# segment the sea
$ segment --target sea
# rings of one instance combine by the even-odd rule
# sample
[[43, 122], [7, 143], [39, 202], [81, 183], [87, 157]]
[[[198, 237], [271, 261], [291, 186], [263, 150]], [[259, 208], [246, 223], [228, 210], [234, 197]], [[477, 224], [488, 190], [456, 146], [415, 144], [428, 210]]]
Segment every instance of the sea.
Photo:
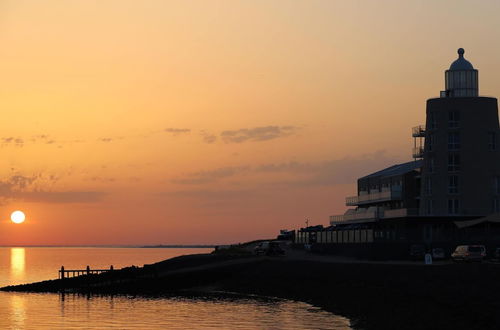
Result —
[[[212, 298], [161, 297], [113, 296], [94, 295], [90, 296], [72, 294], [0, 292], [0, 329], [176, 329], [351, 329], [349, 319], [325, 311], [317, 307], [301, 302], [264, 297]], [[200, 248], [150, 248], [128, 247], [0, 247], [0, 286], [28, 283], [57, 278], [59, 269], [63, 266], [67, 269], [84, 269], [88, 266], [92, 269], [108, 269], [111, 265], [116, 269], [133, 265], [141, 266], [181, 255], [211, 252], [212, 249]]]

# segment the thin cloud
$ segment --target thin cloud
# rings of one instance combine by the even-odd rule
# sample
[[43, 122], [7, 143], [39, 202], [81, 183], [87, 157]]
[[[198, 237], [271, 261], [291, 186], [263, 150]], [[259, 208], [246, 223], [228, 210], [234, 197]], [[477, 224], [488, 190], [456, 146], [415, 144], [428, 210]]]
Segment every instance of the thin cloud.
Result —
[[104, 183], [112, 183], [116, 181], [116, 179], [111, 177], [93, 176], [94, 177], [87, 178], [84, 180], [88, 181]]
[[176, 184], [191, 185], [195, 185], [209, 183], [222, 179], [234, 176], [249, 170], [249, 167], [245, 166], [238, 167], [225, 167], [207, 171], [194, 172], [189, 174], [184, 178], [179, 178], [171, 180], [171, 182]]
[[101, 200], [107, 193], [95, 191], [51, 191], [41, 188], [41, 186], [53, 184], [60, 179], [53, 175], [45, 176], [41, 174], [36, 174], [28, 176], [16, 174], [0, 181], [0, 204], [4, 205], [14, 200], [23, 200], [27, 202], [63, 203], [93, 203]]
[[24, 146], [24, 139], [17, 137], [2, 137], [1, 140], [1, 146], [13, 146], [20, 147]]
[[[393, 157], [389, 157], [383, 149], [372, 154], [363, 155], [356, 157], [348, 157], [340, 159], [321, 162], [303, 163], [294, 161], [281, 163], [271, 163], [252, 166], [223, 167], [214, 169], [189, 173], [182, 178], [177, 178], [171, 181], [176, 184], [197, 185], [212, 183], [219, 180], [229, 178], [236, 178], [243, 175], [264, 175], [259, 181], [267, 182], [269, 184], [289, 186], [325, 186], [352, 183], [359, 177], [395, 164], [402, 161]], [[276, 181], [276, 173], [293, 174], [292, 178], [286, 181]]]
[[212, 144], [216, 142], [217, 141], [217, 137], [216, 135], [203, 130], [200, 133], [201, 137], [202, 135], [203, 142], [207, 143], [208, 144]]
[[103, 192], [91, 191], [66, 191], [62, 192], [42, 191], [34, 191], [30, 192], [21, 192], [13, 193], [13, 199], [21, 199], [27, 202], [40, 203], [61, 203], [65, 204], [70, 203], [93, 203], [101, 201], [105, 195], [107, 194]]
[[247, 128], [235, 130], [229, 130], [223, 131], [220, 135], [222, 140], [226, 143], [242, 143], [248, 141], [265, 141], [279, 138], [289, 136], [295, 134], [298, 130], [298, 128], [293, 126], [267, 126], [263, 127]]
[[164, 129], [164, 132], [169, 133], [175, 136], [180, 135], [178, 134], [183, 134], [190, 133], [191, 131], [191, 129], [183, 128], [168, 128]]

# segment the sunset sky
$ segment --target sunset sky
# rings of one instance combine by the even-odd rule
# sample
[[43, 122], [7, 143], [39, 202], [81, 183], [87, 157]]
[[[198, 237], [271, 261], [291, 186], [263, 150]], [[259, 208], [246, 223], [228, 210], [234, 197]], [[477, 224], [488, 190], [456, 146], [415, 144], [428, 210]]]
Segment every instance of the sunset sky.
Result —
[[[304, 227], [305, 217], [313, 224], [327, 224], [329, 215], [344, 213], [344, 196], [355, 194], [355, 178], [395, 163], [411, 160], [411, 127], [424, 123], [426, 99], [437, 96], [444, 86], [444, 71], [457, 56], [458, 47], [465, 47], [465, 56], [479, 71], [481, 95], [500, 96], [500, 1], [406, 1], [260, 0], [194, 1], [70, 0], [66, 1], [0, 0], [0, 165], [0, 245], [73, 244], [129, 244], [228, 243], [275, 236], [279, 229]], [[19, 226], [8, 221], [10, 213], [16, 209], [26, 212], [27, 221]]]

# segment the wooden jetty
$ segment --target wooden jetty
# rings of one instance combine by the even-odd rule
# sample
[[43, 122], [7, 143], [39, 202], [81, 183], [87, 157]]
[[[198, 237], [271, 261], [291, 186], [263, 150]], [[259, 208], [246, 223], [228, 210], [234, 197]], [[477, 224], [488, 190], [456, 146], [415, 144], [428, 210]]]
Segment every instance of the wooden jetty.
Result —
[[88, 275], [95, 274], [99, 274], [105, 272], [113, 271], [114, 269], [112, 264], [109, 269], [92, 269], [88, 266], [84, 269], [72, 269], [66, 270], [63, 265], [59, 271], [59, 279], [69, 278], [74, 277]]

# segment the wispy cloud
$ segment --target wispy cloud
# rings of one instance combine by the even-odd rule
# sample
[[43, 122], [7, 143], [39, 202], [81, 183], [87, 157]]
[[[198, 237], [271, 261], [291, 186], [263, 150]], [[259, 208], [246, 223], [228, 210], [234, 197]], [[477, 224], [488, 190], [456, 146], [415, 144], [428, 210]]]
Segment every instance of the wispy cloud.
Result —
[[288, 136], [295, 134], [298, 130], [298, 128], [293, 126], [263, 126], [265, 127], [246, 128], [234, 130], [228, 130], [221, 132], [220, 136], [222, 140], [226, 143], [240, 143], [248, 141], [265, 141]]
[[5, 204], [13, 200], [23, 200], [29, 202], [62, 203], [91, 203], [99, 201], [107, 194], [103, 192], [93, 191], [50, 191], [43, 186], [50, 186], [60, 179], [53, 175], [34, 174], [29, 176], [19, 174], [15, 174], [0, 180], [0, 204]]
[[179, 135], [180, 134], [190, 133], [191, 131], [191, 129], [185, 128], [167, 128], [163, 130], [165, 131], [163, 132], [169, 133], [175, 136]]
[[[184, 128], [168, 127], [163, 129], [140, 133], [133, 135], [124, 135], [116, 136], [110, 135], [88, 140], [79, 139], [67, 140], [55, 138], [47, 134], [38, 134], [30, 136], [8, 136], [0, 137], [0, 147], [23, 147], [32, 144], [40, 144], [53, 145], [60, 148], [66, 145], [71, 145], [75, 143], [90, 143], [95, 142], [107, 144], [120, 140], [139, 139], [151, 138], [160, 134], [167, 134], [173, 137], [190, 134], [194, 130], [190, 128]], [[221, 141], [227, 144], [235, 143], [254, 142], [260, 142], [272, 140], [297, 134], [300, 128], [295, 126], [276, 126], [271, 125], [249, 128], [243, 128], [232, 130], [225, 130], [221, 132], [213, 132], [203, 129], [198, 131], [203, 143], [212, 144]]]
[[[186, 174], [184, 177], [174, 179], [170, 182], [177, 184], [192, 185], [199, 185], [213, 182], [231, 177], [236, 178], [243, 175], [264, 175], [264, 177], [258, 180], [265, 183], [293, 186], [323, 186], [340, 184], [353, 183], [359, 177], [392, 165], [402, 160], [388, 156], [383, 149], [372, 154], [362, 155], [358, 157], [348, 157], [340, 159], [321, 162], [314, 162], [310, 163], [293, 161], [281, 163], [270, 163], [253, 166], [248, 165], [229, 167], [223, 167], [210, 170], [200, 171]], [[292, 178], [285, 181], [276, 177], [277, 173], [289, 174], [293, 174]]]
[[249, 170], [249, 167], [245, 166], [238, 167], [224, 167], [212, 170], [196, 172], [187, 174], [184, 178], [171, 179], [172, 183], [179, 184], [189, 185], [198, 184], [203, 184], [213, 182], [225, 178], [231, 177]]
[[23, 139], [19, 137], [2, 137], [1, 140], [1, 146], [13, 146], [20, 147], [24, 146], [24, 139]]
[[96, 176], [92, 176], [92, 177], [87, 178], [84, 180], [88, 181], [104, 183], [112, 183], [116, 181], [116, 179], [111, 177]]
[[204, 142], [208, 144], [212, 144], [216, 142], [217, 141], [217, 137], [216, 135], [205, 131], [201, 131], [200, 135], [202, 136]]
[[34, 191], [30, 192], [16, 192], [12, 194], [15, 199], [21, 199], [27, 202], [40, 203], [93, 203], [101, 201], [105, 195], [107, 194], [103, 192], [91, 191], [66, 191], [62, 192], [44, 191]]

